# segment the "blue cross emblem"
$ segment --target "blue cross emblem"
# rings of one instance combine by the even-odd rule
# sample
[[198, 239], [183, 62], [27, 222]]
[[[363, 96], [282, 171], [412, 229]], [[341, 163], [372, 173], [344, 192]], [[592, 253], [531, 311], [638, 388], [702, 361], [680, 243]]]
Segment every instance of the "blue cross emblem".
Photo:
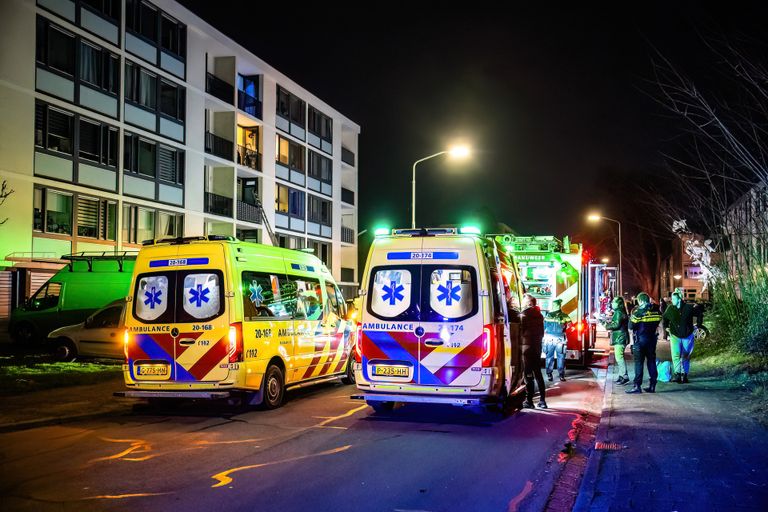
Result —
[[460, 294], [461, 290], [460, 286], [454, 287], [452, 281], [446, 281], [447, 288], [442, 285], [438, 285], [438, 291], [441, 292], [437, 297], [438, 301], [445, 301], [447, 306], [452, 306], [453, 301], [460, 302]]
[[403, 300], [405, 296], [401, 293], [404, 291], [404, 285], [399, 284], [395, 281], [390, 281], [390, 286], [385, 285], [381, 288], [385, 292], [381, 299], [389, 302], [389, 305], [395, 305], [397, 301]]
[[158, 305], [161, 304], [160, 295], [162, 295], [162, 290], [156, 290], [156, 287], [152, 286], [150, 291], [145, 291], [145, 297], [147, 297], [143, 304], [149, 305], [150, 309], [154, 309], [156, 304]]
[[207, 295], [210, 291], [208, 288], [202, 289], [202, 285], [196, 284], [196, 289], [192, 288], [189, 290], [190, 294], [189, 302], [196, 305], [196, 307], [200, 308], [203, 302], [209, 302]]
[[260, 306], [264, 299], [263, 294], [263, 288], [256, 281], [252, 281], [252, 283], [249, 287], [251, 294], [249, 300], [256, 306]]

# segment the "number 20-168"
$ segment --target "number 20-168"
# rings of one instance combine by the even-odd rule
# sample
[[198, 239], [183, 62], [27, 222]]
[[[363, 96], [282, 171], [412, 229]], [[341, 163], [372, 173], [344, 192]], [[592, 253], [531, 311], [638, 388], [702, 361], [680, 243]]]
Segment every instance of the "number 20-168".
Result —
[[208, 324], [205, 324], [201, 325], [193, 325], [192, 327], [192, 331], [205, 331], [212, 330], [213, 326]]

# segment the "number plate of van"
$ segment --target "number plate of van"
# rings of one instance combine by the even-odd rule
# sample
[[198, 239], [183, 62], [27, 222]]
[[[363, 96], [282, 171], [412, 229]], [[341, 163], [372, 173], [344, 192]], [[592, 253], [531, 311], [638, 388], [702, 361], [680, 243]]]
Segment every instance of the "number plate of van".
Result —
[[138, 365], [136, 369], [137, 375], [144, 376], [157, 376], [164, 377], [168, 375], [168, 371], [169, 369], [168, 365]]
[[398, 366], [374, 366], [373, 370], [373, 374], [379, 376], [389, 376], [404, 377], [408, 377], [408, 367]]

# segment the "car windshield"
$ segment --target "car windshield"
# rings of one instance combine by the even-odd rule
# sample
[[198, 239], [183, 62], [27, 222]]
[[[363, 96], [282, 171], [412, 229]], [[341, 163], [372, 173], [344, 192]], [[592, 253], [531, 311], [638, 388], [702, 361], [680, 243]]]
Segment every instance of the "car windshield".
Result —
[[208, 321], [223, 314], [223, 276], [220, 270], [179, 270], [142, 274], [137, 277], [134, 295], [134, 316], [147, 323], [164, 323]]

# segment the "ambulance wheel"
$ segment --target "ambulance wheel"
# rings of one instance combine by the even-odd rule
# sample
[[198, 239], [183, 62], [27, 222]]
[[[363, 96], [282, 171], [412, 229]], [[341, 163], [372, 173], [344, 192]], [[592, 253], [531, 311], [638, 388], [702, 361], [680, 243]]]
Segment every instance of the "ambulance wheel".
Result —
[[285, 394], [285, 388], [283, 371], [279, 366], [272, 364], [266, 370], [264, 385], [265, 385], [264, 394], [263, 405], [265, 409], [274, 409], [280, 407], [283, 402]]
[[58, 338], [54, 347], [54, 356], [57, 361], [62, 362], [70, 362], [75, 360], [77, 356], [77, 350], [73, 342], [66, 338]]
[[390, 413], [394, 410], [395, 402], [385, 401], [367, 401], [366, 403], [373, 408], [374, 412], [380, 414]]
[[355, 379], [354, 365], [354, 361], [352, 357], [350, 357], [346, 366], [346, 370], [345, 374], [341, 379], [342, 384], [355, 384], [356, 380]]

